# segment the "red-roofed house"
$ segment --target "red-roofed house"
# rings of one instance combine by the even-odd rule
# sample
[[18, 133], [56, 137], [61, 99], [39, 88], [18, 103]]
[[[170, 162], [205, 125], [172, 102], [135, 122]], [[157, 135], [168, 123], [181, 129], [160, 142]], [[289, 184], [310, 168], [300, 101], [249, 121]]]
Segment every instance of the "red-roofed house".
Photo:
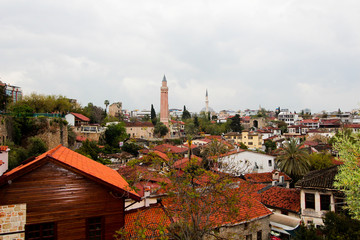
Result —
[[90, 119], [87, 117], [79, 113], [73, 113], [73, 112], [66, 115], [65, 116], [66, 121], [67, 121], [70, 126], [74, 126], [78, 127], [84, 125], [86, 125], [90, 123]]
[[188, 148], [184, 146], [178, 147], [179, 146], [175, 146], [168, 144], [163, 144], [156, 146], [152, 149], [155, 150], [165, 153], [182, 154], [184, 154], [188, 152]]
[[4, 174], [0, 178], [0, 205], [26, 204], [26, 218], [25, 235], [26, 239], [36, 235], [40, 236], [46, 232], [58, 239], [89, 239], [89, 236], [96, 236], [102, 239], [113, 239], [114, 232], [124, 226], [125, 199], [130, 198], [136, 201], [140, 201], [140, 197], [116, 171], [60, 145], [59, 146], [33, 159], [28, 161]]
[[268, 184], [273, 185], [282, 184], [282, 183], [286, 185], [287, 188], [289, 188], [290, 183], [292, 180], [289, 176], [284, 173], [277, 170], [275, 170], [271, 172], [257, 173], [248, 173], [244, 175], [244, 179], [249, 182], [255, 183]]
[[346, 128], [347, 128], [352, 130], [354, 134], [355, 133], [359, 133], [360, 131], [360, 124], [348, 124], [343, 127]]
[[174, 138], [185, 137], [185, 123], [183, 121], [179, 121], [171, 120], [170, 122], [169, 129], [170, 137]]

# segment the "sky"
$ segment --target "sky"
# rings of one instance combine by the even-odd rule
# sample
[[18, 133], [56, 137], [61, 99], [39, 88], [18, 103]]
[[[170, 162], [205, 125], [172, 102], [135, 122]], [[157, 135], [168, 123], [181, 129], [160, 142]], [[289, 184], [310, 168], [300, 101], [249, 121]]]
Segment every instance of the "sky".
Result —
[[64, 96], [76, 99], [83, 107], [90, 102], [104, 108], [104, 100], [123, 103], [123, 109], [150, 109], [151, 103], [159, 113], [161, 80], [165, 74], [169, 83], [169, 108], [186, 108], [192, 112], [199, 112], [205, 105], [205, 91], [209, 91], [209, 104], [216, 112], [224, 109], [239, 110], [264, 108], [270, 110], [280, 107], [296, 112], [308, 107], [313, 112], [342, 110], [347, 111], [360, 108], [360, 0], [319, 0], [315, 1], [293, 0], [171, 0], [123, 0], [119, 1], [111, 0], [98, 1], [92, 0], [52, 0], [0, 0], [0, 81], [21, 87], [25, 96], [33, 93]]

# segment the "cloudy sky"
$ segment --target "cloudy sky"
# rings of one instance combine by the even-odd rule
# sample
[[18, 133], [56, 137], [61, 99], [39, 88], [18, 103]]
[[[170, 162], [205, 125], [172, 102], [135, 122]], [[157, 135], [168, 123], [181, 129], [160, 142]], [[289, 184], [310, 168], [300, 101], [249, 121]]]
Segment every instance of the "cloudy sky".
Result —
[[102, 107], [105, 98], [112, 102], [121, 101], [126, 109], [150, 109], [151, 103], [159, 112], [161, 79], [165, 73], [168, 80], [170, 108], [182, 108], [185, 104], [190, 111], [198, 111], [205, 106], [205, 90], [209, 91], [210, 106], [218, 111], [224, 109], [240, 110], [262, 107], [273, 110], [278, 106], [296, 111], [309, 107], [314, 112], [325, 110], [349, 110], [360, 107], [360, 0], [320, 0], [314, 1], [270, 0], [169, 0], [107, 0], [101, 1], [89, 0], [57, 1], [33, 0], [1, 0], [0, 8], [0, 80], [13, 85], [20, 86], [25, 94], [33, 93], [62, 95], [77, 99], [83, 106], [90, 102]]

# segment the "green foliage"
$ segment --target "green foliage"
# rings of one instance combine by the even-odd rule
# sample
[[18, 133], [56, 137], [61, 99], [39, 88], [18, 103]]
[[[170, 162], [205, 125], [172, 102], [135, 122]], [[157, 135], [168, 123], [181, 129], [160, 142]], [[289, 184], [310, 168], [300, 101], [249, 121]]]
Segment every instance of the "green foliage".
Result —
[[157, 121], [155, 109], [154, 108], [152, 103], [151, 105], [151, 121], [154, 126], [156, 125]]
[[78, 149], [75, 151], [83, 155], [96, 161], [98, 160], [98, 156], [100, 152], [100, 149], [95, 141], [93, 141], [85, 140], [82, 144], [82, 146]]
[[284, 121], [278, 121], [277, 124], [278, 128], [280, 128], [282, 134], [285, 133], [287, 133], [288, 132], [287, 125]]
[[78, 108], [75, 104], [71, 103], [68, 98], [65, 97], [60, 95], [59, 96], [53, 95], [44, 95], [33, 93], [32, 94], [28, 96], [24, 96], [24, 98], [16, 103], [15, 102], [11, 108], [22, 107], [20, 106], [25, 105], [31, 108], [36, 113], [52, 113], [56, 112], [64, 114], [65, 113], [73, 111]]
[[104, 134], [106, 144], [110, 145], [111, 147], [118, 148], [119, 146], [119, 142], [123, 141], [129, 136], [126, 134], [126, 130], [124, 126], [124, 123], [120, 123], [116, 124], [112, 124], [108, 126]]
[[166, 135], [169, 131], [169, 129], [161, 122], [159, 122], [155, 125], [154, 130], [154, 134], [160, 137], [162, 137]]
[[280, 169], [284, 172], [290, 176], [294, 178], [297, 178], [306, 174], [309, 170], [310, 164], [308, 159], [308, 155], [305, 149], [302, 149], [301, 146], [296, 144], [296, 139], [292, 139], [281, 149], [280, 154], [277, 158], [276, 161]]
[[273, 151], [274, 150], [276, 150], [277, 146], [276, 147], [276, 142], [273, 141], [269, 139], [270, 140], [266, 140], [264, 144], [266, 148], [266, 153], [269, 153]]
[[237, 132], [241, 133], [243, 129], [242, 125], [241, 127], [240, 119], [240, 115], [238, 114], [235, 115], [235, 116], [231, 118], [230, 123], [230, 128], [233, 132]]
[[74, 146], [74, 145], [76, 141], [76, 134], [70, 126], [67, 126], [68, 134], [68, 143], [69, 147]]
[[7, 142], [6, 144], [11, 150], [9, 153], [9, 170], [10, 170], [18, 166], [25, 160], [29, 157], [28, 156], [26, 149], [20, 146], [15, 145], [13, 142]]
[[350, 217], [344, 214], [339, 214], [332, 212], [327, 212], [324, 219], [324, 226], [323, 231], [326, 240], [336, 240], [340, 239], [345, 240], [353, 240], [360, 239], [360, 221], [351, 219]]
[[191, 117], [191, 116], [190, 112], [186, 109], [185, 104], [184, 107], [182, 116], [182, 120], [190, 119]]
[[296, 230], [295, 235], [292, 239], [293, 240], [319, 240], [323, 239], [322, 237], [318, 235], [316, 228], [312, 225], [308, 226], [304, 226], [304, 225], [305, 224], [301, 223], [300, 227]]
[[103, 108], [93, 105], [93, 103], [88, 103], [88, 105], [87, 106], [83, 108], [81, 112], [90, 119], [90, 123], [96, 123], [101, 124], [104, 120], [106, 116], [106, 114]]
[[319, 152], [321, 153], [311, 153], [309, 156], [310, 166], [310, 170], [318, 170], [328, 168], [334, 165], [333, 163], [333, 159], [332, 155], [324, 152]]
[[339, 154], [339, 160], [344, 162], [338, 169], [338, 173], [335, 178], [334, 186], [345, 193], [347, 205], [346, 208], [350, 211], [350, 215], [355, 219], [360, 220], [360, 169], [359, 165], [360, 149], [360, 135], [349, 135], [344, 131], [339, 133], [339, 136], [335, 139], [337, 140], [333, 147], [337, 150]]
[[195, 115], [193, 121], [195, 127], [198, 128], [199, 128], [200, 124], [199, 125], [199, 120], [197, 115]]
[[185, 128], [185, 129], [186, 136], [194, 136], [198, 135], [199, 130], [198, 127], [196, 127], [194, 123], [190, 122], [188, 123], [186, 123]]
[[133, 155], [137, 157], [139, 154], [139, 152], [138, 152], [141, 148], [141, 147], [134, 143], [130, 143], [126, 142], [122, 147], [122, 150], [126, 152], [131, 153]]
[[238, 144], [241, 149], [248, 149], [248, 147], [243, 143], [241, 142]]
[[11, 102], [12, 99], [6, 94], [6, 90], [5, 86], [0, 85], [0, 111], [4, 111], [6, 108], [8, 103]]
[[28, 148], [27, 146], [28, 156], [30, 157], [34, 156], [35, 157], [47, 151], [48, 149], [44, 141], [41, 139], [37, 137], [31, 137], [29, 138], [28, 139]]
[[105, 114], [107, 112], [107, 108], [110, 103], [109, 100], [105, 100], [104, 102], [105, 108]]

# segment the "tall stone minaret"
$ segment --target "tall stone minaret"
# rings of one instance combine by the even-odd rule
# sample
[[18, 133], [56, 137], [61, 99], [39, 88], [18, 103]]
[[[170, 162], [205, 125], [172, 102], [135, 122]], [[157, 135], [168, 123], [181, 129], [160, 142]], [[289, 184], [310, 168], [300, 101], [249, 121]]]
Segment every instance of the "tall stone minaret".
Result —
[[162, 82], [161, 92], [160, 115], [160, 122], [164, 123], [168, 128], [169, 126], [169, 122], [168, 124], [169, 119], [169, 115], [168, 98], [168, 92], [167, 81], [165, 75], [164, 76]]
[[206, 106], [206, 115], [209, 111], [209, 104], [208, 95], [208, 91], [206, 88], [206, 98], [205, 102]]

